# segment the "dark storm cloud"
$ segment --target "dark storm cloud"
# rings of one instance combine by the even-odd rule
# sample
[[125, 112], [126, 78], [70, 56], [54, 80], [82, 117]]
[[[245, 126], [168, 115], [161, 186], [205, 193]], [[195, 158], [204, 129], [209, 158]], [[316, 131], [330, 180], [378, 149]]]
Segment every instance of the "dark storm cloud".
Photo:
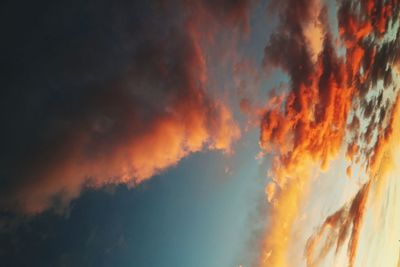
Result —
[[249, 1], [204, 1], [198, 2], [182, 1], [102, 1], [29, 2], [21, 4], [13, 2], [5, 3], [0, 12], [2, 33], [1, 54], [1, 118], [2, 130], [0, 135], [2, 151], [0, 156], [1, 208], [31, 213], [40, 212], [55, 205], [64, 205], [77, 196], [85, 186], [98, 187], [110, 183], [138, 183], [175, 164], [183, 157], [204, 147], [229, 151], [231, 143], [239, 136], [239, 131], [228, 108], [220, 101], [211, 99], [204, 89], [207, 82], [207, 64], [201, 44], [203, 37], [200, 32], [213, 28], [213, 23], [232, 27], [247, 25]]
[[288, 72], [292, 79], [293, 87], [296, 88], [300, 82], [301, 83], [307, 80], [312, 68], [311, 55], [306, 38], [303, 31], [303, 25], [313, 19], [311, 14], [312, 8], [308, 0], [304, 0], [300, 1], [272, 1], [270, 10], [279, 12], [280, 23], [279, 28], [271, 37], [268, 44], [265, 49], [265, 57], [264, 61], [266, 65], [270, 64], [279, 67]]

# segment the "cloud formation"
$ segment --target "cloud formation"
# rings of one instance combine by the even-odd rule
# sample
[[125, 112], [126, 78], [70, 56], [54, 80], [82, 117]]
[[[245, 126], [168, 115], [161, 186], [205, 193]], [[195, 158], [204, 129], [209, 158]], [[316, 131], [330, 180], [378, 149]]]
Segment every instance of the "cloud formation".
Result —
[[[206, 93], [208, 62], [202, 44], [219, 29], [228, 27], [244, 29], [248, 26], [247, 17], [250, 1], [199, 1], [195, 2], [181, 1], [88, 1], [83, 4], [78, 1], [67, 1], [56, 5], [51, 2], [25, 7], [22, 11], [18, 5], [11, 3], [5, 6], [1, 24], [14, 25], [11, 30], [5, 31], [6, 41], [2, 43], [2, 50], [7, 52], [2, 69], [1, 111], [2, 117], [0, 176], [1, 190], [0, 209], [35, 214], [56, 206], [65, 206], [86, 187], [98, 188], [108, 184], [137, 184], [174, 165], [181, 159], [191, 153], [206, 149], [230, 151], [232, 143], [239, 138], [240, 132], [228, 107], [220, 100], [214, 99]], [[34, 12], [25, 12], [31, 8]]]
[[[360, 164], [366, 169], [371, 180], [382, 174], [382, 158], [386, 157], [381, 147], [392, 131], [394, 108], [398, 84], [393, 80], [394, 68], [398, 64], [399, 30], [393, 26], [398, 18], [399, 10], [397, 1], [353, 1], [347, 0], [338, 2], [337, 27], [328, 24], [328, 9], [320, 1], [272, 1], [272, 9], [279, 15], [279, 24], [276, 31], [271, 37], [265, 49], [265, 63], [267, 68], [278, 67], [286, 73], [289, 79], [289, 90], [281, 102], [267, 109], [261, 120], [260, 144], [264, 151], [272, 153], [273, 157], [271, 175], [273, 182], [267, 186], [268, 199], [271, 203], [270, 220], [265, 235], [265, 241], [259, 262], [259, 266], [289, 266], [288, 254], [293, 226], [300, 215], [301, 205], [306, 199], [314, 171], [328, 168], [330, 162], [338, 157], [340, 151], [345, 148], [350, 165], [347, 170], [347, 175], [352, 176], [351, 164]], [[341, 209], [328, 217], [315, 235], [309, 239], [306, 253], [309, 266], [318, 266], [318, 262], [336, 245], [340, 248], [348, 236], [348, 265], [353, 267], [360, 229], [371, 182], [367, 182], [353, 199]], [[323, 38], [322, 47], [317, 41], [310, 39], [310, 31], [316, 33], [317, 40]], [[338, 28], [339, 42], [335, 40], [334, 28]], [[317, 243], [321, 251], [314, 251]], [[382, 82], [384, 89], [377, 89]]]
[[[353, 266], [355, 259], [361, 227], [366, 209], [366, 205], [370, 188], [370, 182], [361, 187], [361, 188], [354, 198], [347, 204], [326, 219], [323, 224], [314, 235], [309, 238], [305, 251], [308, 267], [319, 266], [319, 264], [328, 253], [334, 248], [336, 254], [343, 245], [348, 237], [349, 235], [350, 237], [347, 250], [349, 259], [348, 266]], [[321, 246], [317, 251], [317, 245]], [[322, 242], [324, 244], [318, 244]]]

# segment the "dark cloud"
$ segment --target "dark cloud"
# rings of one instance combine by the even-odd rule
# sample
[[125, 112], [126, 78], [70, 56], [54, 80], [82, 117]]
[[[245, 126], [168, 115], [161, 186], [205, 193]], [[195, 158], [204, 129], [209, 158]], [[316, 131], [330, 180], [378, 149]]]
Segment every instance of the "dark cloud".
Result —
[[271, 37], [268, 44], [265, 49], [265, 57], [264, 61], [267, 66], [271, 64], [274, 66], [280, 67], [290, 75], [294, 88], [297, 88], [299, 84], [307, 81], [312, 70], [311, 53], [308, 46], [307, 40], [304, 34], [303, 28], [304, 24], [309, 22], [312, 18], [310, 5], [309, 1], [272, 1], [270, 10], [279, 12], [280, 21], [280, 25], [278, 30]]
[[[0, 157], [1, 208], [31, 213], [40, 212], [55, 205], [64, 206], [86, 186], [97, 187], [112, 183], [137, 183], [173, 165], [187, 154], [204, 148], [229, 150], [232, 141], [240, 135], [229, 110], [222, 102], [210, 98], [205, 91], [207, 80], [207, 64], [201, 44], [204, 39], [198, 25], [211, 28], [214, 22], [234, 27], [247, 24], [249, 1], [204, 1], [200, 2], [178, 1], [89, 1], [68, 1], [57, 3], [49, 1], [20, 3], [10, 2], [3, 4], [0, 16], [3, 39], [0, 48], [2, 52], [1, 74], [1, 143], [2, 151]], [[195, 10], [196, 5], [202, 6], [202, 12]]]

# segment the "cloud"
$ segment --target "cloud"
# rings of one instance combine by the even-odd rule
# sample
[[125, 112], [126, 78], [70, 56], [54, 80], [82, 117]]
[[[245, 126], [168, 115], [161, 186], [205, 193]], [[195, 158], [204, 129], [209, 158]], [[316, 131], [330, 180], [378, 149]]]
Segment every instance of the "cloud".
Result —
[[[365, 209], [370, 189], [370, 183], [363, 185], [354, 198], [340, 209], [328, 217], [326, 219], [314, 235], [309, 238], [305, 251], [305, 255], [307, 260], [307, 267], [319, 266], [319, 264], [332, 248], [337, 253], [349, 236], [348, 251], [347, 249], [349, 260], [348, 265], [349, 267], [354, 266], [354, 263], [360, 235], [361, 227], [366, 209]], [[325, 235], [326, 239], [322, 239]], [[322, 246], [319, 242], [323, 242]]]
[[[312, 188], [313, 173], [327, 168], [332, 160], [336, 159], [342, 149], [347, 149], [347, 157], [351, 164], [359, 163], [366, 168], [371, 180], [379, 173], [383, 172], [381, 161], [387, 154], [380, 148], [390, 134], [393, 122], [390, 118], [395, 105], [397, 87], [393, 77], [393, 69], [398, 63], [397, 55], [399, 31], [392, 33], [391, 26], [398, 17], [399, 8], [388, 1], [381, 4], [371, 1], [339, 1], [337, 14], [339, 45], [334, 39], [333, 25], [328, 24], [328, 10], [322, 3], [315, 1], [288, 1], [272, 1], [272, 10], [280, 17], [277, 29], [272, 35], [265, 49], [264, 63], [267, 68], [274, 67], [280, 68], [289, 77], [290, 91], [280, 104], [266, 109], [261, 122], [260, 143], [263, 150], [272, 154], [273, 158], [271, 171], [272, 185], [267, 185], [268, 198], [272, 203], [262, 251], [259, 262], [259, 266], [289, 266], [288, 254], [294, 224], [299, 217], [302, 204], [308, 197], [308, 188]], [[368, 181], [353, 199], [341, 209], [325, 220], [319, 231], [310, 239], [307, 251], [309, 266], [315, 266], [335, 245], [342, 246], [344, 240], [349, 234], [350, 238], [348, 249], [349, 266], [353, 265], [357, 248], [358, 238], [370, 186]], [[317, 32], [317, 40], [323, 39], [322, 46], [310, 39], [310, 32]], [[351, 177], [352, 173], [350, 165], [346, 171]], [[316, 243], [322, 246], [316, 253], [315, 247]], [[382, 91], [378, 88], [380, 83], [384, 85]], [[395, 36], [388, 40], [388, 35]]]
[[393, 169], [395, 160], [395, 156], [399, 146], [399, 125], [400, 99], [398, 96], [390, 111], [388, 126], [382, 129], [370, 159], [369, 160], [368, 171], [370, 178], [359, 190], [352, 200], [347, 203], [341, 208], [325, 219], [325, 220], [316, 232], [308, 239], [305, 254], [307, 261], [307, 266], [319, 266], [319, 264], [330, 251], [334, 250], [336, 255], [348, 239], [347, 251], [348, 257], [348, 266], [351, 267], [355, 265], [362, 224], [364, 220], [365, 215], [368, 211], [367, 201], [370, 196], [370, 203], [381, 203], [383, 199], [382, 195], [382, 189], [383, 185]]
[[[110, 184], [137, 184], [175, 165], [186, 155], [205, 149], [220, 150], [230, 153], [232, 143], [239, 138], [240, 132], [228, 107], [220, 100], [210, 97], [207, 92], [208, 62], [202, 44], [212, 32], [201, 31], [200, 26], [209, 28], [218, 23], [219, 27], [247, 25], [249, 1], [219, 1], [215, 2], [159, 1], [150, 2], [136, 1], [90, 1], [84, 4], [76, 1], [55, 5], [48, 3], [31, 7], [36, 15], [21, 13], [19, 5], [9, 4], [4, 8], [8, 14], [1, 19], [14, 26], [7, 32], [8, 40], [1, 45], [7, 55], [4, 61], [1, 98], [2, 130], [1, 136], [2, 150], [0, 168], [1, 195], [0, 200], [1, 209], [33, 214], [58, 206], [64, 207], [86, 187], [97, 188]], [[30, 23], [32, 16], [37, 16], [36, 23]]]
[[[290, 91], [284, 102], [266, 111], [262, 119], [260, 139], [262, 148], [275, 154], [271, 173], [274, 182], [279, 186], [279, 190], [275, 190], [270, 215], [271, 219], [265, 237], [265, 242], [260, 261], [260, 266], [288, 266], [285, 254], [291, 240], [287, 238], [290, 234], [292, 225], [297, 216], [305, 185], [315, 163], [326, 166], [327, 162], [338, 153], [343, 138], [347, 115], [349, 111], [353, 89], [347, 87], [343, 61], [336, 55], [329, 34], [324, 35], [323, 47], [315, 64], [312, 62], [316, 51], [305, 35], [310, 23], [319, 21], [319, 25], [327, 27], [322, 8], [319, 12], [315, 12], [315, 6], [306, 1], [285, 1], [276, 3], [281, 20], [278, 31], [272, 35], [269, 43], [265, 49], [265, 64], [271, 64], [284, 70], [290, 78]], [[270, 184], [267, 188], [274, 188]]]

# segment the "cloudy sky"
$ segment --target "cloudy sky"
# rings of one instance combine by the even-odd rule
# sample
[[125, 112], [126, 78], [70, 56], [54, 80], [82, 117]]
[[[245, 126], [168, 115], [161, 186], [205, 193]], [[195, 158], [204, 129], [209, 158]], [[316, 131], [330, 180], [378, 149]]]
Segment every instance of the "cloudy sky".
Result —
[[165, 0], [143, 1], [130, 0], [6, 1], [0, 9], [1, 52], [0, 211], [0, 266], [15, 266], [262, 267], [376, 266], [399, 267], [400, 263], [400, 65], [400, 2], [396, 0]]

